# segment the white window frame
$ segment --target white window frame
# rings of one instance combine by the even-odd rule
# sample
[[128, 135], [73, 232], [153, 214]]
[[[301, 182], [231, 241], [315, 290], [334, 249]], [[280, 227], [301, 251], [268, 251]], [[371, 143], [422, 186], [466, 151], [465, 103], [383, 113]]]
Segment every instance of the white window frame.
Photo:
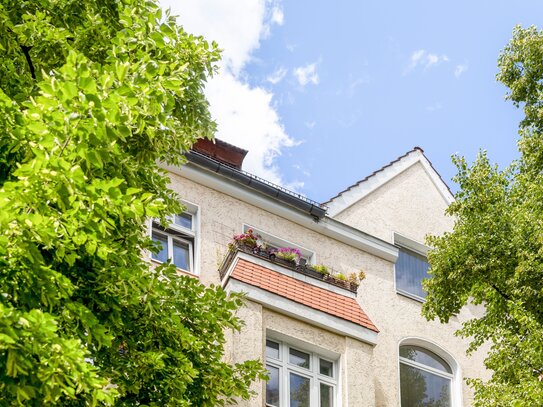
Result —
[[[400, 363], [408, 365], [428, 372], [451, 380], [451, 407], [460, 407], [463, 405], [462, 396], [462, 372], [460, 366], [452, 355], [446, 351], [440, 346], [429, 340], [417, 337], [408, 337], [403, 339], [399, 342], [397, 347], [398, 361], [398, 402], [401, 403], [401, 386]], [[444, 360], [452, 370], [452, 374], [445, 372], [400, 356], [399, 351], [401, 346], [416, 346], [430, 351]]]
[[[159, 234], [167, 237], [168, 241], [168, 259], [173, 259], [173, 241], [175, 240], [189, 245], [189, 270], [177, 267], [181, 271], [192, 274], [199, 275], [199, 271], [200, 257], [199, 253], [200, 241], [200, 209], [198, 205], [183, 200], [182, 202], [186, 209], [183, 213], [191, 214], [192, 218], [191, 227], [190, 229], [174, 223], [173, 216], [168, 217], [170, 223], [166, 229], [157, 227], [158, 223], [155, 219], [150, 219], [149, 230], [151, 238], [154, 231]], [[161, 264], [161, 261], [153, 258], [151, 253], [150, 259], [154, 262]], [[186, 237], [180, 236], [167, 231], [169, 230], [180, 233]]]
[[[187, 270], [176, 265], [178, 269], [189, 273], [193, 273], [194, 265], [193, 267], [194, 250], [192, 242], [176, 235], [167, 232], [168, 229], [174, 229], [171, 227], [165, 230], [154, 228], [152, 232], [162, 236], [166, 237], [168, 244], [167, 251], [168, 259], [173, 261], [173, 253], [174, 241], [180, 242], [188, 246], [188, 251], [189, 269]], [[161, 261], [152, 257], [152, 260], [158, 263], [162, 263]]]
[[[305, 347], [279, 340], [272, 336], [265, 339], [279, 344], [279, 359], [277, 359], [265, 356], [265, 364], [279, 369], [279, 405], [274, 405], [266, 403], [266, 407], [286, 407], [290, 405], [290, 372], [310, 380], [310, 407], [318, 407], [320, 400], [320, 383], [330, 386], [333, 390], [333, 398], [332, 396], [333, 407], [341, 407], [340, 400], [339, 359], [332, 358], [312, 351]], [[306, 353], [310, 355], [310, 369], [305, 368], [289, 363], [289, 350], [292, 349]], [[333, 364], [332, 369], [333, 377], [320, 374], [320, 358]]]
[[[398, 247], [413, 252], [426, 258], [429, 250], [429, 247], [421, 243], [397, 233], [393, 231], [393, 236], [394, 244]], [[410, 292], [401, 289], [397, 287], [396, 268], [396, 262], [394, 265], [394, 288], [397, 294], [407, 297], [423, 303], [427, 300], [425, 298]]]
[[313, 265], [317, 264], [316, 259], [316, 253], [306, 248], [281, 238], [272, 234], [266, 232], [261, 229], [247, 224], [242, 224], [242, 233], [244, 233], [249, 229], [253, 229], [254, 233], [261, 236], [262, 240], [270, 244], [275, 247], [281, 248], [282, 247], [288, 247], [298, 249], [301, 253], [302, 257], [306, 259], [308, 265]]

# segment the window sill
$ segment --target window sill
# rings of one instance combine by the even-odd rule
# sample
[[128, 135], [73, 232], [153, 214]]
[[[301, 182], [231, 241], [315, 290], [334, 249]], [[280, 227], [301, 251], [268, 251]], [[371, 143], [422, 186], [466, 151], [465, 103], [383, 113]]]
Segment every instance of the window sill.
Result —
[[[180, 275], [184, 275], [198, 279], [199, 279], [199, 275], [196, 274], [177, 267], [176, 268], [177, 274]], [[155, 267], [165, 263], [162, 262], [151, 258], [150, 261], [153, 266], [154, 267]]]
[[403, 291], [397, 290], [396, 293], [401, 296], [404, 297], [408, 298], [417, 302], [421, 303], [421, 304], [426, 302], [426, 300], [425, 299], [414, 294], [408, 293]]

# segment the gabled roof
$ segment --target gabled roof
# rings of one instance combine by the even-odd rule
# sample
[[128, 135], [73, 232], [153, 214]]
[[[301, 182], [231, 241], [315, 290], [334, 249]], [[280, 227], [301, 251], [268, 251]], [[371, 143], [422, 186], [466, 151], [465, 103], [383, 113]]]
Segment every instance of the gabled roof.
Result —
[[440, 193], [448, 204], [453, 203], [454, 199], [452, 192], [428, 159], [420, 147], [414, 147], [412, 150], [392, 161], [346, 189], [342, 191], [325, 203], [328, 207], [328, 216], [333, 217], [337, 215], [369, 194], [382, 186], [401, 173], [417, 163], [421, 164]]

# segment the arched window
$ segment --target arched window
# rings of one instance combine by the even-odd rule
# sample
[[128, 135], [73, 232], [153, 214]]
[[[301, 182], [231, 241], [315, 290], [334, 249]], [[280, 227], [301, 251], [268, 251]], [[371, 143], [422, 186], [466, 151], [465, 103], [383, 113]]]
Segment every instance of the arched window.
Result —
[[435, 353], [425, 348], [414, 345], [403, 345], [399, 347], [401, 407], [450, 407], [455, 406], [453, 394], [454, 378], [454, 373], [449, 363]]

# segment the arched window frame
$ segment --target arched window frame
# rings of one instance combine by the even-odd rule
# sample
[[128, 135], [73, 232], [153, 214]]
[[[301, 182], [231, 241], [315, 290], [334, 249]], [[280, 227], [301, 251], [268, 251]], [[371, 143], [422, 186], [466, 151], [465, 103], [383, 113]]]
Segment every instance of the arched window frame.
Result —
[[[448, 364], [452, 371], [451, 380], [451, 403], [453, 407], [459, 407], [463, 406], [462, 387], [462, 372], [459, 364], [453, 356], [443, 348], [433, 341], [417, 337], [405, 337], [397, 344], [397, 352], [398, 368], [397, 372], [398, 382], [398, 400], [401, 400], [400, 366], [400, 362], [403, 360], [399, 353], [401, 346], [415, 346], [423, 348], [432, 352], [443, 359]], [[431, 367], [424, 367], [425, 370], [435, 373]], [[417, 364], [410, 361], [411, 362], [406, 364], [417, 367]], [[447, 376], [447, 374], [442, 372], [437, 373], [442, 376]]]

